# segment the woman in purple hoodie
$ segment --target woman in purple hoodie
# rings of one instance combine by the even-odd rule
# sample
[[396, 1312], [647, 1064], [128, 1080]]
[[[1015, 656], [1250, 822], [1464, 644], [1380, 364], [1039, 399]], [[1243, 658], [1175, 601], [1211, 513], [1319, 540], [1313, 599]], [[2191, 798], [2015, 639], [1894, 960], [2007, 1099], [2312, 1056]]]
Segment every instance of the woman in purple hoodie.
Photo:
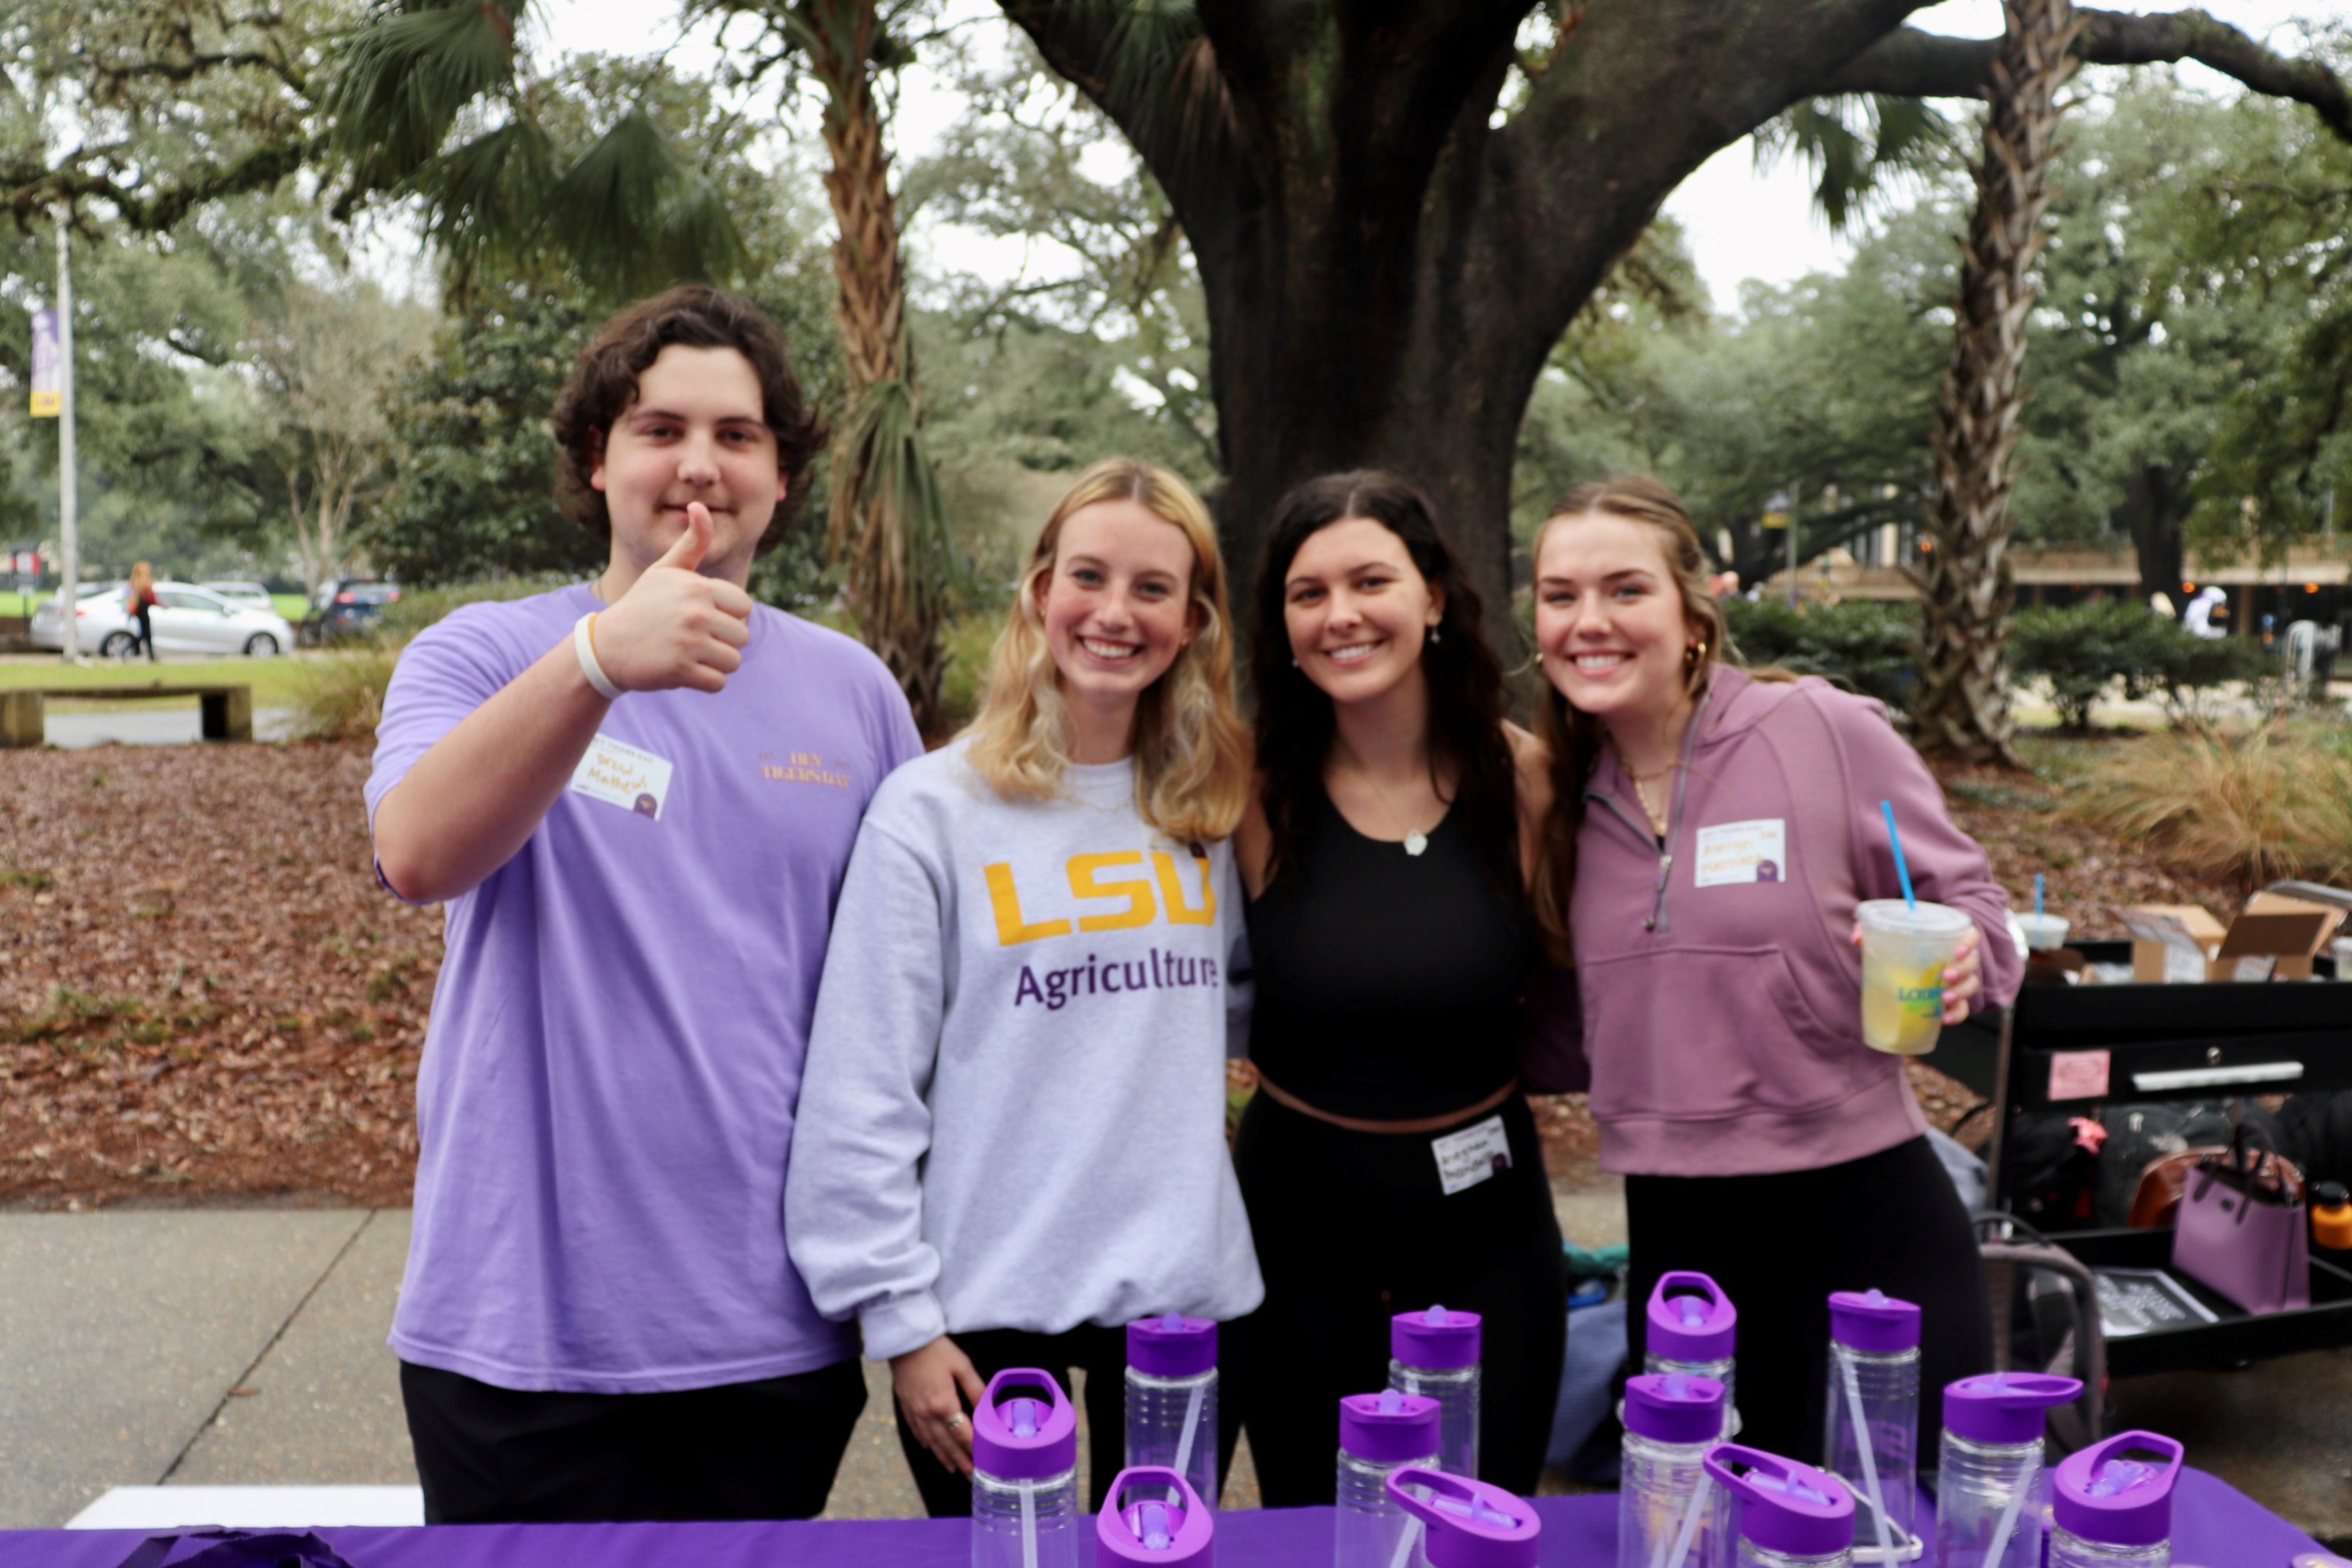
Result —
[[[1533, 893], [1549, 944], [1574, 963], [1603, 1166], [1625, 1176], [1634, 1303], [1669, 1270], [1711, 1274], [1739, 1308], [1738, 1396], [1746, 1442], [1794, 1458], [1820, 1459], [1829, 1292], [1877, 1288], [1923, 1308], [1922, 1431], [1937, 1429], [1941, 1387], [1990, 1364], [1988, 1299], [1968, 1217], [1932, 1149], [1899, 1059], [1864, 1044], [1853, 918], [1860, 901], [1901, 895], [1879, 802], [1893, 802], [1917, 895], [1963, 910], [1977, 926], [1945, 975], [1945, 1021], [2014, 995], [2021, 967], [2005, 927], [2007, 902], [1980, 848], [1951, 824], [1934, 778], [1875, 703], [1810, 679], [1754, 675], [1728, 662], [1725, 626], [1688, 515], [1668, 490], [1645, 477], [1584, 485], [1559, 501], [1534, 540], [1536, 636], [1549, 692], [1542, 716], [1555, 791]], [[1634, 1364], [1642, 1358], [1643, 1313], [1627, 1314]]]

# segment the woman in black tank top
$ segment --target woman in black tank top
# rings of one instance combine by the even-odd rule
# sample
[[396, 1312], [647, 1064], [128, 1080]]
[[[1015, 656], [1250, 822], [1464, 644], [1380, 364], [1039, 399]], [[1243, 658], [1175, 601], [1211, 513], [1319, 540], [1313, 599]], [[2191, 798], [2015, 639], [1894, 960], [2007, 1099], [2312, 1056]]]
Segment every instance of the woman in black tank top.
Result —
[[1485, 1479], [1530, 1493], [1540, 1469], [1564, 1353], [1566, 1318], [1560, 1240], [1531, 1116], [1517, 1086], [1520, 1004], [1538, 948], [1523, 885], [1548, 789], [1540, 746], [1505, 721], [1501, 669], [1483, 637], [1480, 607], [1418, 489], [1393, 476], [1360, 471], [1302, 484], [1277, 507], [1259, 578], [1255, 643], [1259, 795], [1239, 834], [1255, 988], [1250, 1049], [1261, 1079], [1236, 1135], [1235, 1161], [1266, 1286], [1265, 1302], [1239, 1335], [1237, 1394], [1267, 1507], [1331, 1502], [1338, 1399], [1385, 1385], [1391, 1316], [1435, 1305], [1481, 1313], [1484, 1364], [1479, 1471]]

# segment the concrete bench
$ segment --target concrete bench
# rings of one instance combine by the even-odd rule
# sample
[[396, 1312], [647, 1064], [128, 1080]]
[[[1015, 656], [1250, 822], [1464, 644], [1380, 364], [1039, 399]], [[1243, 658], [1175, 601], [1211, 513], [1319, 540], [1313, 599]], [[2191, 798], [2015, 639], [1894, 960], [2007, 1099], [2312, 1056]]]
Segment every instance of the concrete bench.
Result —
[[0, 747], [40, 747], [45, 739], [46, 699], [107, 701], [196, 697], [200, 703], [202, 737], [208, 741], [251, 741], [253, 733], [251, 687], [247, 684], [208, 685], [70, 686], [0, 690]]

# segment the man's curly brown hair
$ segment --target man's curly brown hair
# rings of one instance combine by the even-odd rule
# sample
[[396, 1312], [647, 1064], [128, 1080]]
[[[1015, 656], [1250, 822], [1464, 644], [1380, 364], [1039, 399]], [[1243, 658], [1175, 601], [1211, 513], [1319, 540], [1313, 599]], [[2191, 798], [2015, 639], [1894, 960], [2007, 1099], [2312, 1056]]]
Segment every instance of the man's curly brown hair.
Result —
[[640, 377], [667, 346], [733, 349], [749, 361], [762, 390], [764, 421], [776, 439], [779, 475], [786, 481], [786, 491], [756, 549], [761, 554], [780, 544], [803, 497], [803, 479], [813, 460], [827, 441], [830, 431], [810, 404], [792, 369], [782, 334], [767, 313], [738, 295], [702, 285], [684, 285], [636, 303], [606, 323], [580, 355], [572, 377], [557, 401], [551, 420], [559, 449], [557, 499], [563, 510], [601, 543], [610, 543], [611, 520], [604, 496], [590, 485], [614, 423], [638, 398]]

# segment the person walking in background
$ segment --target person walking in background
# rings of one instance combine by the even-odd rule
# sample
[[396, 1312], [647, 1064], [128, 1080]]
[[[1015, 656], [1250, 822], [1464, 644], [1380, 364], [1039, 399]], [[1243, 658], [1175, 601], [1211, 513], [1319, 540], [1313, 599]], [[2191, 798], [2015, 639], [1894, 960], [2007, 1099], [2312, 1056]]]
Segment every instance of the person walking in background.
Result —
[[531, 598], [462, 607], [408, 643], [388, 688], [367, 800], [380, 878], [399, 897], [446, 904], [446, 942], [417, 1088], [418, 1166], [413, 1237], [392, 1333], [428, 1523], [809, 1517], [821, 1511], [866, 1396], [854, 1333], [818, 1314], [787, 1255], [782, 1197], [804, 1047], [835, 902], [866, 804], [890, 770], [922, 749], [903, 695], [878, 659], [853, 640], [751, 601], [744, 588], [756, 555], [782, 542], [804, 476], [825, 438], [772, 320], [740, 298], [692, 285], [636, 304], [600, 329], [554, 405], [560, 501], [609, 554], [602, 576]]
[[134, 656], [142, 646], [151, 663], [159, 663], [153, 642], [152, 611], [160, 602], [154, 591], [152, 569], [149, 562], [141, 559], [132, 566], [126, 592], [126, 612], [134, 621], [137, 629], [131, 656]]
[[1419, 489], [1390, 474], [1357, 471], [1303, 483], [1276, 506], [1258, 580], [1254, 643], [1258, 788], [1238, 841], [1256, 989], [1249, 1048], [1261, 1082], [1238, 1126], [1234, 1155], [1267, 1287], [1238, 1389], [1266, 1505], [1331, 1503], [1338, 1399], [1385, 1385], [1391, 1314], [1438, 1305], [1483, 1314], [1484, 1384], [1479, 1465], [1483, 1479], [1531, 1494], [1540, 1470], [1564, 1354], [1566, 1317], [1561, 1242], [1535, 1126], [1517, 1082], [1521, 999], [1538, 952], [1523, 886], [1543, 813], [1546, 771], [1535, 739], [1506, 723], [1502, 672], [1484, 636], [1481, 605]]
[[1094, 1507], [1121, 1468], [1126, 1322], [1167, 1312], [1231, 1322], [1259, 1304], [1260, 1280], [1223, 1137], [1225, 1040], [1246, 999], [1239, 971], [1243, 925], [1229, 841], [1248, 792], [1247, 736], [1233, 705], [1233, 632], [1213, 522], [1189, 486], [1160, 466], [1111, 458], [1087, 469], [1062, 498], [1039, 537], [994, 652], [982, 714], [957, 741], [892, 775], [868, 811], [842, 894], [813, 1030], [783, 1209], [793, 1258], [821, 1312], [860, 1327], [867, 1357], [890, 1362], [901, 1446], [929, 1514], [971, 1511], [971, 1406], [1005, 1368], [1085, 1369]]
[[1879, 802], [1892, 801], [1917, 896], [1963, 910], [1976, 925], [1943, 977], [1945, 1021], [2015, 995], [2022, 963], [2006, 931], [2006, 898], [1979, 848], [1950, 823], [1936, 780], [1875, 703], [1808, 679], [1753, 675], [1732, 664], [1697, 538], [1677, 499], [1653, 479], [1624, 478], [1578, 487], [1557, 504], [1533, 542], [1537, 631], [1553, 796], [1535, 883], [1538, 915], [1556, 957], [1573, 961], [1603, 1168], [1624, 1174], [1631, 1250], [1629, 1365], [1643, 1364], [1643, 1301], [1664, 1271], [1707, 1272], [1738, 1306], [1740, 1440], [1779, 1455], [1818, 1460], [1830, 1291], [1881, 1290], [1923, 1309], [1922, 1431], [1936, 1430], [1943, 1385], [1990, 1364], [1987, 1293], [1969, 1218], [1926, 1136], [1927, 1125], [1896, 1058], [1863, 1043], [1854, 919], [1861, 900], [1902, 896]]

